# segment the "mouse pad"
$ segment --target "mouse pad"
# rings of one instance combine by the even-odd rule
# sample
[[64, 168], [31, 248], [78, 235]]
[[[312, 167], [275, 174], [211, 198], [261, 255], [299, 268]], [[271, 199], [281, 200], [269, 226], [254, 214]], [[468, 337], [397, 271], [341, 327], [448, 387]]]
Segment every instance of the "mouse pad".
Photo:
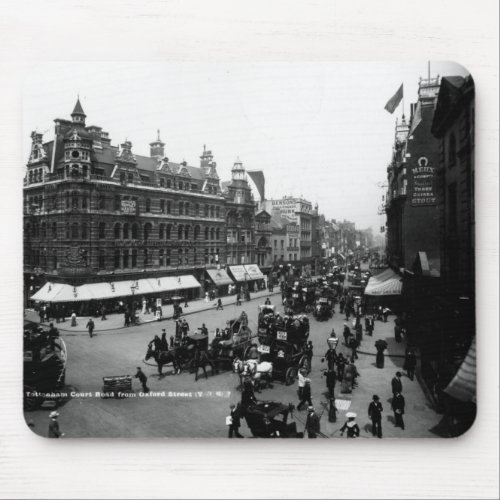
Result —
[[450, 61], [396, 63], [220, 64], [81, 63], [47, 64], [23, 83], [23, 148], [26, 159], [23, 187], [24, 269], [24, 362], [23, 403], [26, 423], [35, 434], [51, 438], [105, 437], [369, 439], [457, 437], [473, 424], [476, 412], [474, 248], [474, 83], [466, 68]]

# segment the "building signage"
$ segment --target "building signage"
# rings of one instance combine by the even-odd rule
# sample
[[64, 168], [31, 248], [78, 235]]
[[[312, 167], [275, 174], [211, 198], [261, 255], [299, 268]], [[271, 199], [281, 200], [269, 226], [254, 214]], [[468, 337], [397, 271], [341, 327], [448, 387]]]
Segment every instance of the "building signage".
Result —
[[427, 157], [422, 157], [418, 159], [418, 165], [411, 168], [411, 206], [427, 206], [436, 204], [436, 185], [435, 168], [430, 166], [429, 166]]
[[121, 200], [121, 212], [125, 214], [136, 214], [136, 200], [127, 200], [123, 199], [125, 200]]

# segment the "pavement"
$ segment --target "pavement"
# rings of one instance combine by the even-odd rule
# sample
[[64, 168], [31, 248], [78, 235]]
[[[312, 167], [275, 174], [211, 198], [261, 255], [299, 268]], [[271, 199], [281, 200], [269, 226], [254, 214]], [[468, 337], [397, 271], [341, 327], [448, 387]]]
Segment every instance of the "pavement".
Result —
[[[95, 325], [94, 332], [115, 332], [120, 329], [131, 328], [124, 326], [124, 317], [123, 313], [106, 314], [106, 319], [102, 321], [101, 317], [93, 318]], [[57, 327], [60, 332], [73, 333], [84, 333], [88, 335], [87, 324], [89, 316], [79, 316], [76, 320], [76, 326], [72, 327], [70, 318], [66, 318], [64, 322], [58, 323], [54, 320], [42, 322], [41, 324], [47, 326], [52, 323]], [[183, 311], [182, 317], [192, 315], [204, 311], [214, 310], [218, 300], [206, 302], [203, 298], [188, 302], [188, 308], [181, 304]], [[140, 310], [137, 315], [139, 319], [139, 326], [155, 322], [160, 322], [172, 319], [174, 314], [173, 305], [162, 305], [163, 316], [161, 320], [158, 320], [153, 313], [143, 314]], [[279, 287], [276, 287], [272, 293], [267, 290], [251, 293], [251, 301], [255, 300], [259, 301], [268, 297], [281, 294]], [[32, 309], [25, 309], [25, 319], [37, 323], [41, 322], [38, 312]], [[223, 307], [234, 305], [236, 301], [236, 295], [221, 297]], [[247, 302], [242, 298], [243, 305]]]
[[[213, 375], [208, 368], [208, 379], [200, 378], [196, 383], [193, 375], [185, 371], [179, 375], [174, 375], [170, 366], [164, 367], [165, 376], [159, 379], [155, 364], [144, 360], [147, 343], [165, 327], [169, 336], [174, 330], [173, 320], [165, 320], [158, 324], [151, 322], [123, 329], [121, 323], [122, 315], [118, 315], [117, 329], [96, 330], [94, 338], [90, 339], [83, 328], [79, 330], [60, 330], [68, 349], [67, 390], [68, 397], [59, 408], [61, 429], [69, 437], [227, 437], [225, 418], [229, 413], [229, 405], [240, 401], [239, 378], [229, 370]], [[322, 371], [326, 365], [320, 361], [328, 347], [326, 342], [333, 326], [340, 339], [337, 351], [350, 355], [350, 350], [341, 344], [344, 316], [337, 312], [330, 321], [318, 322], [310, 316], [310, 338], [314, 347], [311, 377], [313, 403], [321, 417], [321, 431], [325, 437], [338, 438], [348, 410], [356, 412], [362, 438], [372, 438], [367, 410], [373, 394], [378, 394], [384, 408], [382, 426], [383, 438], [438, 437], [433, 430], [441, 419], [428, 400], [417, 379], [412, 381], [403, 375], [403, 394], [406, 400], [405, 430], [394, 427], [390, 403], [392, 395], [391, 380], [397, 371], [402, 369], [405, 343], [396, 343], [394, 339], [394, 317], [390, 316], [387, 324], [376, 320], [373, 338], [364, 335], [356, 365], [360, 374], [359, 385], [351, 394], [341, 394], [339, 383], [335, 390], [339, 410], [336, 423], [328, 422], [328, 412], [323, 413], [322, 403], [327, 403], [326, 383]], [[255, 293], [252, 300], [236, 307], [234, 296], [223, 299], [224, 311], [215, 311], [214, 303], [190, 302], [188, 322], [192, 330], [205, 323], [212, 337], [216, 327], [224, 326], [227, 320], [237, 317], [243, 310], [248, 314], [250, 329], [257, 331], [258, 306], [270, 292]], [[151, 393], [147, 396], [142, 395], [137, 379], [133, 379], [133, 392], [128, 397], [120, 399], [102, 399], [99, 394], [104, 376], [135, 374], [136, 366], [141, 366], [147, 377]], [[297, 385], [288, 386], [275, 380], [272, 388], [267, 388], [256, 395], [259, 400], [275, 400], [298, 405]], [[36, 434], [46, 435], [48, 424], [48, 410], [39, 409], [24, 415], [33, 425], [32, 429]], [[383, 370], [375, 367], [375, 343], [376, 339], [384, 339], [388, 343]], [[299, 431], [303, 431], [306, 411], [295, 411], [294, 416]], [[241, 433], [246, 437], [252, 437], [246, 423], [242, 421]], [[270, 297], [279, 311], [283, 310], [278, 297]], [[110, 316], [108, 322], [116, 321]]]

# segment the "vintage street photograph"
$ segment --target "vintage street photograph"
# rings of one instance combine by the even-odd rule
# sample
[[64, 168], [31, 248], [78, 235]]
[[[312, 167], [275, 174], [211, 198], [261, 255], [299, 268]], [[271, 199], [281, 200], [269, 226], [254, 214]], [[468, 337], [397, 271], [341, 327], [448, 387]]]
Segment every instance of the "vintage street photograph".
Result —
[[473, 76], [459, 63], [423, 60], [397, 63], [132, 63], [120, 62], [36, 63], [22, 87], [23, 213], [23, 407], [26, 424], [38, 435], [51, 438], [101, 437], [371, 439], [460, 437], [473, 425], [476, 414], [475, 201], [474, 189], [475, 91]]

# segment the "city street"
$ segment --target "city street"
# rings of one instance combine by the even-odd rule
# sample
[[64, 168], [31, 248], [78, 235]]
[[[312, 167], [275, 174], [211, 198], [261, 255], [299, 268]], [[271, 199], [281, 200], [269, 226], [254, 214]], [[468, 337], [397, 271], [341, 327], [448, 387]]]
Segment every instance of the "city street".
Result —
[[[97, 318], [95, 337], [90, 339], [84, 330], [68, 332], [62, 323], [61, 334], [68, 347], [67, 390], [75, 394], [59, 409], [61, 430], [69, 437], [223, 437], [228, 434], [224, 419], [229, 413], [229, 405], [240, 400], [239, 377], [229, 371], [213, 375], [208, 368], [208, 379], [201, 378], [195, 383], [194, 376], [186, 370], [180, 375], [173, 375], [171, 366], [164, 367], [165, 378], [159, 379], [155, 365], [143, 362], [148, 342], [165, 327], [169, 337], [174, 331], [174, 320], [147, 323], [136, 327], [122, 328], [122, 316], [108, 316], [107, 329], [100, 332], [101, 321]], [[339, 429], [345, 421], [345, 411], [355, 411], [362, 438], [371, 437], [371, 425], [367, 416], [367, 409], [373, 394], [378, 394], [384, 408], [382, 428], [384, 437], [435, 437], [431, 429], [438, 424], [441, 417], [433, 410], [417, 380], [411, 381], [403, 375], [403, 393], [406, 399], [405, 432], [393, 426], [393, 414], [390, 409], [391, 387], [390, 382], [396, 371], [402, 369], [405, 343], [395, 344], [393, 332], [393, 317], [389, 316], [387, 324], [376, 320], [374, 337], [364, 336], [356, 366], [360, 374], [359, 385], [351, 394], [341, 394], [339, 382], [335, 391], [339, 412], [335, 423], [328, 422], [328, 412], [321, 417], [321, 430], [327, 437], [340, 437]], [[321, 359], [327, 349], [326, 341], [333, 326], [340, 339], [337, 351], [348, 355], [351, 351], [342, 345], [342, 331], [345, 317], [339, 314], [337, 305], [337, 312], [330, 321], [318, 322], [310, 315], [310, 339], [315, 347], [311, 373], [313, 402], [319, 414], [323, 412], [322, 402], [326, 402], [326, 388]], [[223, 311], [207, 310], [185, 315], [192, 331], [205, 323], [212, 339], [215, 328], [225, 326], [226, 321], [236, 318], [243, 310], [247, 312], [251, 331], [257, 331], [258, 305], [264, 302], [267, 292], [261, 292], [258, 297], [239, 306], [234, 305], [234, 297], [228, 297]], [[119, 399], [103, 399], [99, 396], [102, 386], [102, 376], [135, 375], [137, 365], [141, 366], [148, 377], [149, 396], [141, 397], [139, 380], [133, 379], [134, 397]], [[258, 400], [275, 400], [285, 403], [298, 404], [297, 385], [289, 386], [276, 381], [271, 388], [267, 388], [257, 395]], [[46, 436], [49, 411], [42, 409], [24, 414], [34, 423], [33, 431]], [[376, 369], [374, 341], [380, 338], [386, 340], [389, 346], [386, 352], [385, 369]], [[306, 411], [294, 413], [299, 431], [303, 431]], [[212, 305], [199, 301], [191, 304], [191, 311]], [[251, 437], [250, 431], [242, 420], [241, 433], [246, 437]], [[270, 295], [274, 305], [280, 302], [280, 294]], [[283, 307], [278, 304], [278, 310], [282, 313]]]

